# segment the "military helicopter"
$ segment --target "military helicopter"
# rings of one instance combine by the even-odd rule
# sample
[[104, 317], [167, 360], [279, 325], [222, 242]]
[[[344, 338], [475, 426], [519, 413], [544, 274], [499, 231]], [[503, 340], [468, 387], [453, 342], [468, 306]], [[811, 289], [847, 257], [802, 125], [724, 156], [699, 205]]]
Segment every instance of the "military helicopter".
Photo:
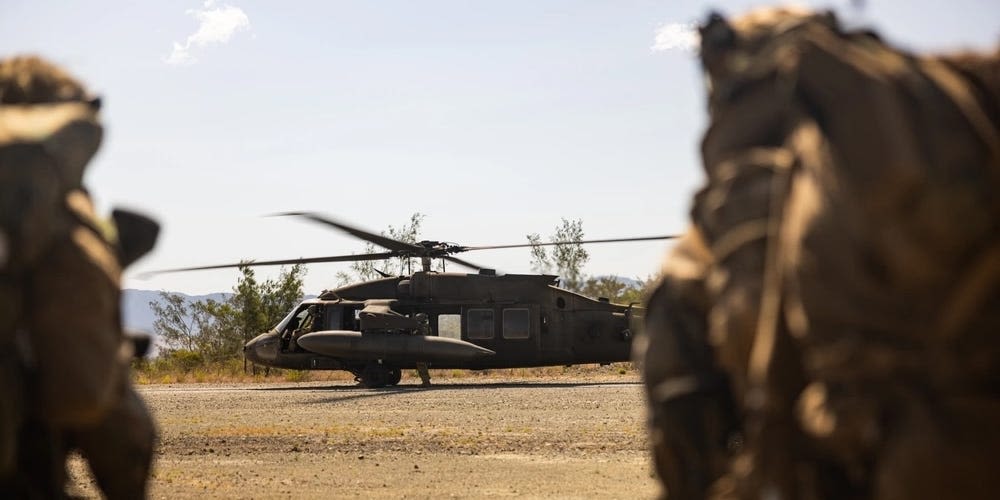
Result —
[[[406, 276], [391, 276], [323, 291], [318, 297], [304, 300], [273, 328], [248, 341], [244, 347], [245, 359], [263, 366], [303, 370], [345, 370], [351, 372], [362, 386], [379, 387], [399, 384], [403, 369], [417, 369], [427, 384], [426, 367], [445, 369], [491, 369], [619, 362], [629, 360], [632, 337], [632, 321], [641, 315], [641, 307], [611, 303], [607, 298], [593, 299], [558, 287], [557, 275], [500, 274], [452, 255], [469, 251], [529, 247], [533, 244], [465, 246], [435, 241], [408, 243], [366, 231], [315, 213], [292, 212], [278, 215], [304, 218], [339, 230], [386, 249], [384, 252], [192, 267], [160, 271], [171, 272], [259, 266], [419, 258], [423, 269]], [[676, 237], [662, 236], [541, 243], [542, 246], [660, 240]], [[431, 270], [433, 259], [440, 259], [471, 269], [473, 273], [439, 272]]]

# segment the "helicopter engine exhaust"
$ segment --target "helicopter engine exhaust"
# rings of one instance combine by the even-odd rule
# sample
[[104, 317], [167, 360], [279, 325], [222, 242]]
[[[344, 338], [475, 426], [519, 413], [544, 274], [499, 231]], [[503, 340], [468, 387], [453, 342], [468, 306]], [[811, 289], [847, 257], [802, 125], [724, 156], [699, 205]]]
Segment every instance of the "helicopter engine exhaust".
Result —
[[495, 355], [494, 351], [460, 340], [444, 337], [415, 335], [396, 333], [363, 333], [355, 331], [336, 330], [307, 333], [298, 338], [298, 344], [305, 349], [320, 354], [340, 358], [365, 360], [370, 359], [380, 359], [386, 361], [405, 361], [419, 360], [423, 362], [449, 362], [470, 361], [480, 358]]

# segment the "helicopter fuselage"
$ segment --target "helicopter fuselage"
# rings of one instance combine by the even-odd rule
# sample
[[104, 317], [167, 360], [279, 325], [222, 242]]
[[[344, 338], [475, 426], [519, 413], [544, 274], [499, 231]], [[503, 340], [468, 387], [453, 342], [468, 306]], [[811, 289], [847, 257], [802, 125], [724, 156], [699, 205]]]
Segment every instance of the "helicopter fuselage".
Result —
[[301, 303], [276, 327], [247, 342], [244, 348], [246, 358], [258, 364], [280, 368], [344, 370], [359, 373], [374, 362], [397, 370], [413, 368], [420, 364], [446, 369], [489, 369], [618, 362], [629, 360], [632, 340], [631, 322], [641, 309], [589, 298], [558, 287], [555, 275], [509, 275], [418, 272], [409, 276], [374, 280], [335, 289]]

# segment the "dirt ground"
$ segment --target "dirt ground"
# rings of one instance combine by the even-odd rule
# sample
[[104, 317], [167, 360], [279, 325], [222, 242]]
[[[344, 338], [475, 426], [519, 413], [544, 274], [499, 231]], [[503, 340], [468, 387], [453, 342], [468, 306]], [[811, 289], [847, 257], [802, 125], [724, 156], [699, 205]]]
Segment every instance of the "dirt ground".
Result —
[[[348, 382], [319, 382], [229, 385], [211, 384], [150, 385], [139, 388], [158, 421], [161, 435], [150, 491], [152, 498], [471, 498], [494, 497], [539, 498], [651, 498], [657, 492], [647, 448], [641, 387], [634, 375], [513, 380], [500, 378], [445, 379], [426, 389], [408, 375], [397, 388], [365, 389]], [[86, 466], [77, 458], [71, 464], [75, 493], [88, 497], [97, 497]]]

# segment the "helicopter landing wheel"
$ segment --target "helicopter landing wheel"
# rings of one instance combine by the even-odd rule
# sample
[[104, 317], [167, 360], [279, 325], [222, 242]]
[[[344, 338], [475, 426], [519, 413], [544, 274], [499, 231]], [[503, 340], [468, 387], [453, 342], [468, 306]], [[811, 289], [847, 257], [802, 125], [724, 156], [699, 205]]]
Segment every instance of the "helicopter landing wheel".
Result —
[[397, 368], [392, 368], [388, 370], [387, 385], [393, 386], [398, 385], [402, 377], [402, 373], [401, 369]]
[[380, 388], [391, 384], [392, 378], [391, 370], [384, 367], [377, 363], [370, 363], [364, 367], [359, 377], [359, 382], [364, 386], [370, 388]]

